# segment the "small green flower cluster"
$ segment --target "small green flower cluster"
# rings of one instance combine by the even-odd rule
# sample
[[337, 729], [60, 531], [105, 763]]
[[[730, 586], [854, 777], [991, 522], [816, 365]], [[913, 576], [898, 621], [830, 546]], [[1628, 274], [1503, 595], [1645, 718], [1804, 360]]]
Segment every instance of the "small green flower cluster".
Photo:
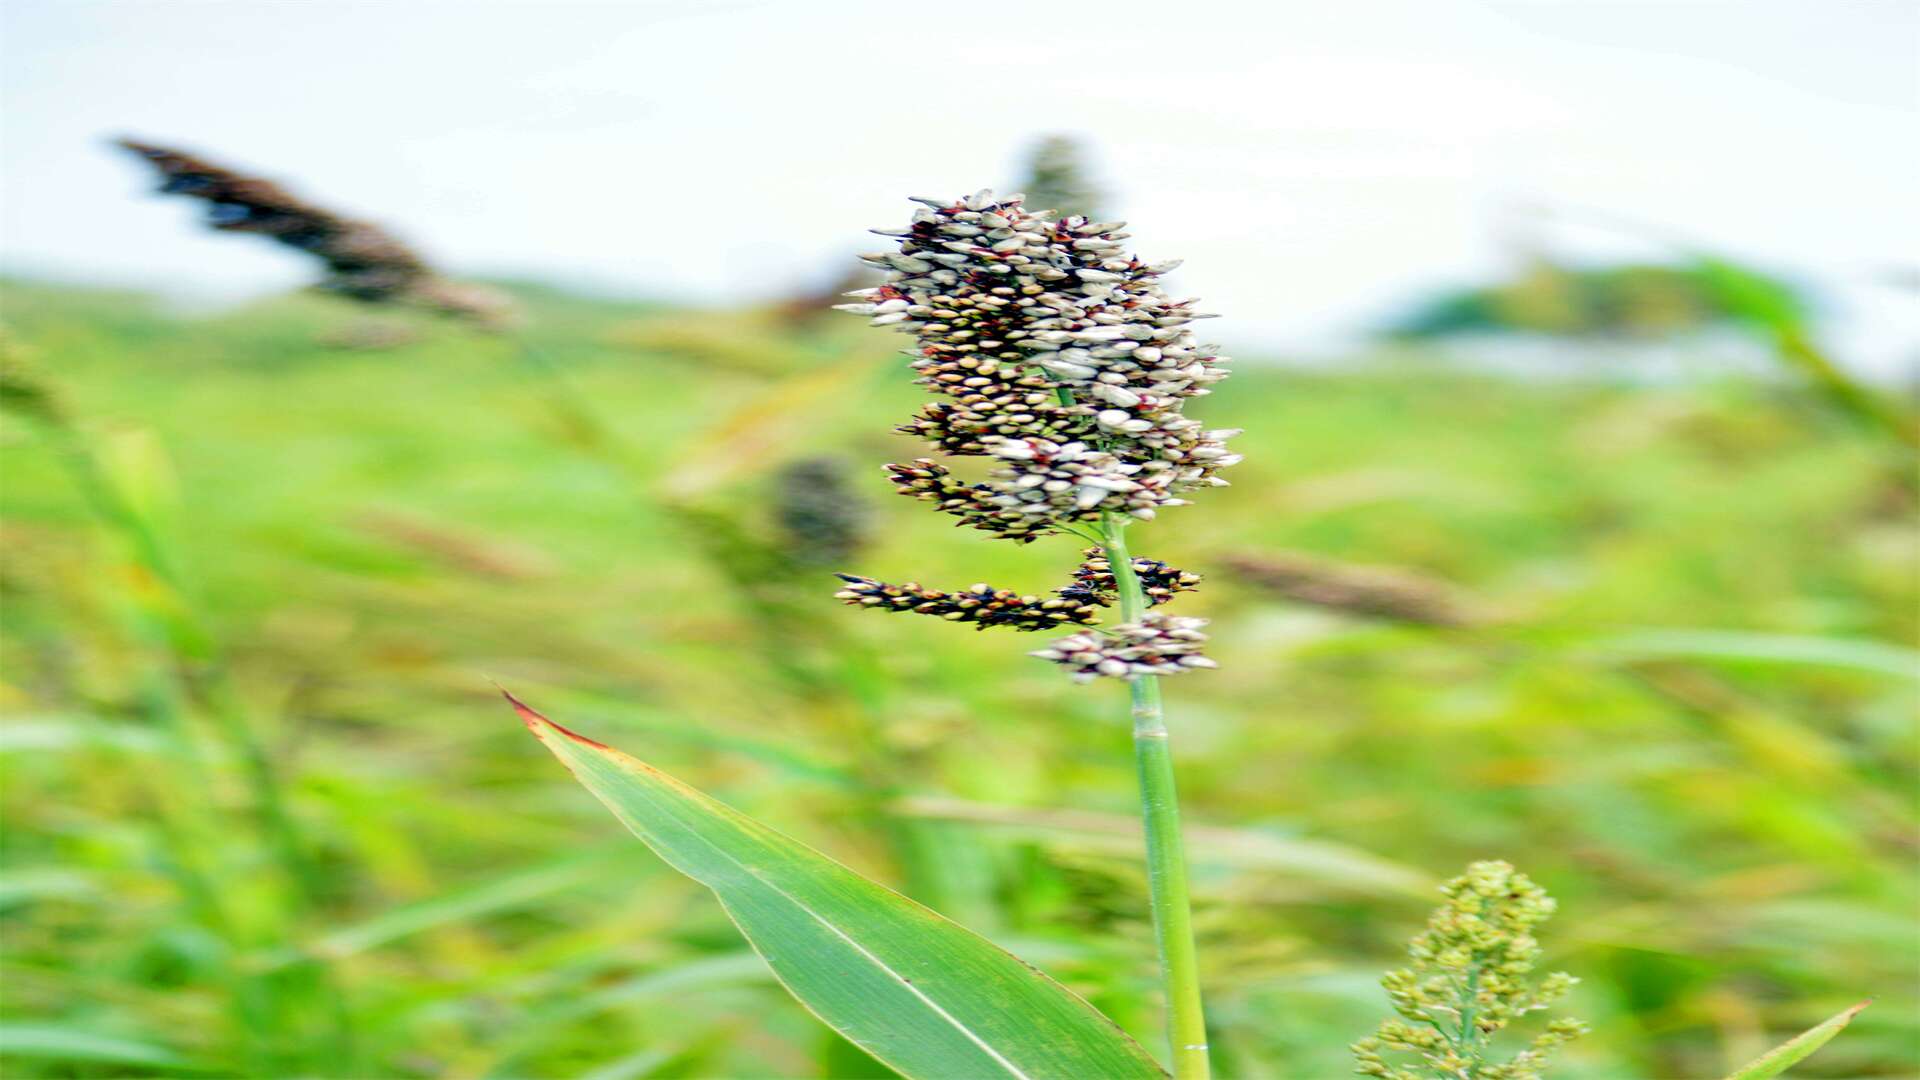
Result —
[[[1358, 1074], [1388, 1080], [1538, 1080], [1553, 1050], [1587, 1031], [1584, 1022], [1557, 1018], [1528, 1047], [1506, 1062], [1489, 1062], [1490, 1040], [1516, 1019], [1546, 1009], [1569, 992], [1578, 980], [1565, 973], [1552, 973], [1534, 985], [1530, 977], [1542, 951], [1531, 930], [1553, 914], [1556, 905], [1543, 889], [1505, 862], [1483, 860], [1441, 888], [1448, 902], [1432, 914], [1425, 932], [1413, 939], [1409, 951], [1413, 966], [1388, 973], [1381, 981], [1401, 1019], [1387, 1019], [1375, 1034], [1353, 1045]], [[1387, 1061], [1386, 1050], [1420, 1055], [1425, 1072]]]

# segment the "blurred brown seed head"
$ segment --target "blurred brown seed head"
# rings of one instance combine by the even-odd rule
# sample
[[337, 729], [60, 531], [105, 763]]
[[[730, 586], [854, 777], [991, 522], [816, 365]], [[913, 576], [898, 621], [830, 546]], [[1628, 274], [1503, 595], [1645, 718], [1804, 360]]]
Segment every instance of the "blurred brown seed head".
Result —
[[207, 204], [206, 224], [215, 230], [258, 234], [319, 259], [327, 270], [318, 287], [365, 303], [408, 303], [490, 330], [506, 329], [518, 319], [513, 301], [493, 289], [445, 280], [409, 246], [377, 225], [348, 218], [301, 199], [274, 182], [244, 174], [183, 151], [125, 137], [116, 144], [147, 161], [161, 177], [159, 192], [197, 198]]
[[848, 464], [835, 457], [815, 457], [794, 461], [783, 468], [776, 477], [775, 514], [785, 539], [784, 547], [796, 562], [813, 567], [845, 562], [866, 544], [870, 508], [850, 480]]
[[1355, 615], [1440, 626], [1463, 626], [1482, 621], [1450, 585], [1408, 570], [1346, 564], [1293, 552], [1244, 552], [1227, 557], [1228, 571], [1250, 585], [1288, 600]]

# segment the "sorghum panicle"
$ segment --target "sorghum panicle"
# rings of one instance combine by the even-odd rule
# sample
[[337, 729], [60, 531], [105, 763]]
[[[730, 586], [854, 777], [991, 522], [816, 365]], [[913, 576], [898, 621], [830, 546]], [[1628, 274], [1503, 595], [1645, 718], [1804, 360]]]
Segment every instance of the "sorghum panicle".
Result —
[[492, 289], [445, 279], [407, 245], [377, 225], [345, 217], [301, 199], [272, 181], [243, 174], [187, 152], [125, 137], [117, 144], [148, 162], [161, 175], [160, 193], [184, 195], [207, 202], [207, 224], [214, 230], [255, 233], [318, 258], [328, 271], [318, 287], [366, 303], [408, 302], [491, 329], [503, 329], [516, 317], [511, 300]]
[[1157, 278], [1178, 263], [1148, 265], [1122, 252], [1120, 225], [1026, 213], [1018, 196], [1000, 199], [985, 191], [953, 203], [927, 199], [907, 229], [877, 231], [900, 238], [900, 251], [862, 257], [889, 270], [886, 284], [858, 292], [864, 302], [841, 307], [916, 336], [913, 366], [929, 389], [942, 396], [904, 429], [950, 455], [992, 457], [1001, 465], [986, 484], [963, 485], [921, 461], [910, 494], [935, 493], [945, 509], [972, 526], [1027, 541], [1069, 522], [1097, 520], [1108, 509], [1151, 519], [1158, 508], [1184, 504], [1181, 494], [1223, 482], [1216, 471], [1240, 460], [1223, 446], [1234, 431], [1209, 431], [1182, 413], [1182, 405], [1225, 376], [1222, 356], [1195, 342], [1188, 324], [1206, 316], [1164, 295]]
[[[1511, 1061], [1488, 1062], [1490, 1039], [1518, 1018], [1547, 1009], [1578, 982], [1567, 973], [1552, 973], [1535, 984], [1530, 976], [1542, 952], [1531, 930], [1554, 913], [1555, 902], [1536, 884], [1505, 862], [1483, 861], [1441, 887], [1447, 902], [1432, 914], [1426, 930], [1410, 943], [1411, 967], [1389, 972], [1381, 982], [1401, 1020], [1386, 1020], [1374, 1035], [1353, 1045], [1358, 1074], [1390, 1080], [1424, 1080], [1427, 1076], [1455, 1080], [1538, 1080], [1553, 1049], [1585, 1033], [1586, 1025], [1577, 1019], [1556, 1019]], [[1423, 1072], [1387, 1061], [1385, 1050], [1417, 1054], [1427, 1071]]]
[[[901, 429], [951, 456], [989, 458], [996, 466], [984, 482], [969, 483], [929, 457], [886, 467], [898, 490], [960, 519], [961, 524], [1023, 543], [1116, 513], [1149, 520], [1163, 508], [1186, 504], [1182, 494], [1225, 483], [1216, 472], [1241, 460], [1224, 446], [1234, 430], [1209, 430], [1183, 413], [1184, 404], [1225, 377], [1224, 358], [1192, 336], [1193, 301], [1168, 299], [1158, 281], [1177, 261], [1151, 265], [1124, 253], [1122, 224], [1026, 212], [1019, 197], [983, 192], [955, 201], [925, 199], [906, 228], [874, 231], [899, 239], [899, 251], [861, 256], [887, 272], [886, 281], [841, 308], [914, 335], [918, 347], [909, 353], [919, 381], [939, 397]], [[1063, 641], [1060, 661], [1085, 673], [1131, 678], [1198, 668], [1199, 621], [1153, 617], [1102, 632], [1113, 640], [1095, 661], [1081, 634]], [[1089, 601], [1101, 586], [1085, 577], [1055, 596]], [[1161, 601], [1182, 586], [1177, 573], [1151, 582]], [[922, 610], [922, 604], [887, 605], [887, 609]]]

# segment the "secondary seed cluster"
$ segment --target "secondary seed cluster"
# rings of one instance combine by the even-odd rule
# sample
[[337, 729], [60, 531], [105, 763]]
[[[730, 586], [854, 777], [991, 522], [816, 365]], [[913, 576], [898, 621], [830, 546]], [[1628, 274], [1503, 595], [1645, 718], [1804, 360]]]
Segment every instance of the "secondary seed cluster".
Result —
[[936, 616], [948, 621], [973, 623], [980, 631], [992, 626], [1005, 626], [1022, 631], [1048, 630], [1068, 624], [1091, 625], [1098, 622], [1099, 603], [1066, 595], [1067, 590], [1058, 590], [1047, 598], [1019, 594], [980, 583], [958, 593], [924, 588], [917, 583], [895, 585], [856, 575], [838, 574], [848, 585], [835, 596], [851, 605], [891, 611], [905, 611]]
[[1024, 543], [1068, 522], [1095, 520], [1108, 510], [1151, 519], [1159, 508], [1184, 504], [1183, 493], [1224, 482], [1215, 473], [1239, 460], [1223, 443], [1235, 430], [1208, 430], [1182, 413], [1183, 404], [1226, 376], [1223, 357], [1196, 342], [1188, 325], [1207, 316], [1165, 295], [1157, 279], [1178, 262], [1149, 265], [1123, 252], [1121, 224], [1026, 212], [1020, 196], [1001, 198], [983, 191], [955, 202], [927, 198], [906, 229], [875, 230], [900, 239], [899, 251], [861, 257], [888, 272], [885, 284], [852, 293], [862, 301], [840, 307], [916, 336], [913, 365], [922, 383], [941, 396], [902, 429], [949, 455], [991, 457], [999, 466], [984, 484], [964, 484], [931, 460], [890, 467], [903, 493], [927, 499], [972, 526]]
[[1218, 665], [1199, 653], [1207, 637], [1201, 630], [1207, 620], [1149, 612], [1136, 623], [1123, 623], [1105, 632], [1081, 632], [1057, 640], [1048, 647], [1030, 654], [1063, 665], [1076, 682], [1086, 682], [1101, 676], [1132, 680], [1147, 675], [1172, 675]]
[[187, 195], [207, 203], [207, 225], [216, 230], [259, 234], [318, 258], [328, 270], [319, 287], [367, 303], [409, 302], [495, 330], [513, 321], [512, 302], [492, 289], [450, 281], [438, 275], [422, 257], [380, 226], [347, 218], [297, 197], [272, 181], [244, 174], [182, 151], [132, 139], [121, 139], [118, 145], [147, 161], [161, 176], [160, 193]]
[[[1093, 626], [1099, 623], [1099, 610], [1117, 604], [1116, 584], [1104, 554], [1097, 548], [1087, 550], [1087, 559], [1074, 573], [1074, 582], [1043, 597], [1021, 594], [980, 583], [958, 593], [925, 588], [915, 582], [897, 585], [853, 574], [837, 574], [847, 585], [834, 595], [849, 605], [884, 611], [904, 611], [974, 624], [978, 630], [1000, 625], [1023, 631], [1040, 631], [1071, 624]], [[1149, 604], [1158, 605], [1177, 592], [1196, 589], [1201, 577], [1156, 560], [1135, 557], [1132, 563], [1147, 593]]]
[[[1201, 581], [1200, 575], [1175, 568], [1164, 562], [1140, 557], [1132, 557], [1131, 565], [1143, 589], [1149, 606], [1156, 606], [1169, 600], [1177, 593], [1196, 589]], [[1084, 560], [1074, 573], [1075, 584], [1062, 590], [1062, 595], [1086, 596], [1107, 607], [1117, 602], [1117, 584], [1106, 554], [1100, 548], [1089, 548], [1084, 553]]]
[[[887, 274], [882, 285], [849, 293], [861, 301], [839, 307], [915, 336], [911, 366], [936, 397], [900, 429], [949, 456], [986, 458], [994, 464], [983, 483], [963, 480], [931, 457], [886, 466], [896, 489], [960, 519], [961, 524], [1021, 543], [1119, 513], [1146, 520], [1200, 488], [1225, 484], [1218, 471], [1241, 460], [1224, 445], [1237, 430], [1209, 430], [1183, 413], [1184, 404], [1226, 377], [1225, 358], [1195, 340], [1189, 324], [1207, 316], [1164, 294], [1159, 278], [1179, 263], [1146, 264], [1123, 250], [1123, 224], [1027, 212], [1019, 195], [1001, 198], [986, 190], [958, 200], [923, 199], [906, 228], [874, 231], [899, 239], [899, 250], [861, 256]], [[1095, 548], [1067, 586], [1042, 599], [980, 585], [958, 594], [849, 576], [839, 598], [851, 604], [1027, 630], [1097, 622], [1096, 612], [1119, 599], [1113, 568]], [[1203, 621], [1154, 613], [1107, 630], [1083, 630], [1034, 655], [1066, 665], [1078, 681], [1104, 676], [1129, 680], [1214, 666], [1200, 654]], [[1131, 561], [1152, 606], [1197, 585], [1198, 578], [1151, 559]]]

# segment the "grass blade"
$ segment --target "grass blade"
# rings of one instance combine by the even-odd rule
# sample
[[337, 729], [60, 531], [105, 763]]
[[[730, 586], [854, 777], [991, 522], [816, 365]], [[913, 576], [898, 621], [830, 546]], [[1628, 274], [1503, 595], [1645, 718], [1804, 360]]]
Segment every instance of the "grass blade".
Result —
[[508, 696], [525, 724], [624, 824], [672, 866], [710, 888], [783, 985], [819, 1018], [876, 1058], [915, 1080], [1100, 1076], [1117, 1080], [1165, 1075], [1146, 1052], [1091, 1006], [1037, 970], [979, 936], [625, 754], [566, 730]]
[[1869, 1005], [1871, 1001], [1863, 1001], [1835, 1015], [1743, 1067], [1731, 1075], [1727, 1080], [1767, 1080], [1781, 1075], [1789, 1068], [1813, 1054], [1846, 1027], [1854, 1017]]
[[148, 1043], [59, 1025], [22, 1023], [18, 1024], [0, 1024], [0, 1061], [10, 1058], [39, 1058], [75, 1063], [154, 1068], [187, 1068], [191, 1065], [171, 1050]]
[[1595, 641], [1594, 646], [1603, 654], [1616, 659], [1683, 659], [1837, 667], [1876, 673], [1911, 680], [1920, 680], [1920, 653], [1902, 646], [1874, 640], [1709, 630], [1648, 630]]
[[349, 957], [415, 933], [524, 906], [558, 892], [607, 878], [619, 870], [618, 853], [597, 849], [480, 882], [435, 897], [394, 907], [359, 923], [327, 932], [300, 951], [290, 950], [276, 959], [289, 963], [303, 954], [337, 959]]

